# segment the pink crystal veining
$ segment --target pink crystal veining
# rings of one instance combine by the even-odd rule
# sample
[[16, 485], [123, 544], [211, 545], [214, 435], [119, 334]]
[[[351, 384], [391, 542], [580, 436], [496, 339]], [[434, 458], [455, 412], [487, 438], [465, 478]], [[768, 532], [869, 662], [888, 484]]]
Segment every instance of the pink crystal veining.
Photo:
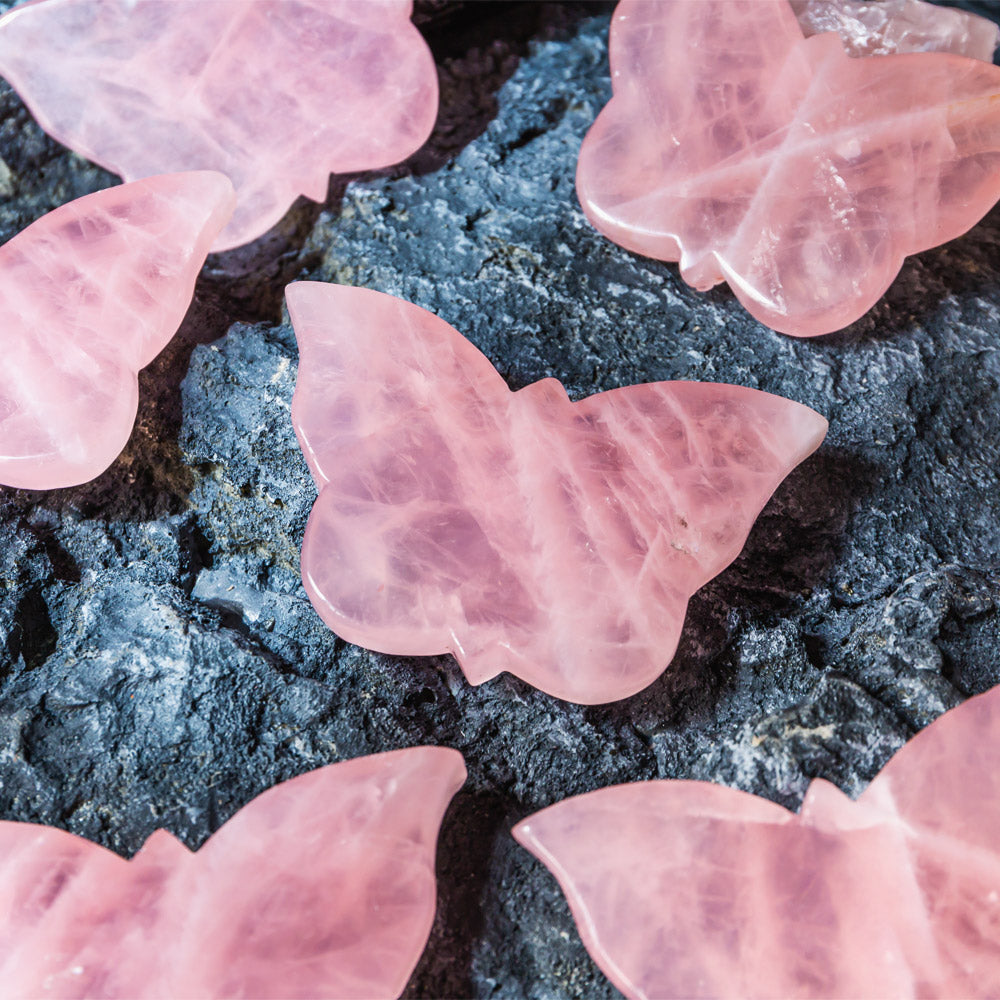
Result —
[[791, 0], [792, 6], [804, 35], [809, 36], [832, 30], [839, 34], [848, 53], [853, 56], [883, 55], [910, 52], [947, 52], [991, 62], [1000, 39], [1000, 27], [993, 20], [956, 8], [943, 6], [923, 0]]
[[1000, 196], [1000, 67], [950, 54], [924, 53], [853, 59], [834, 33], [804, 38], [787, 0], [665, 0], [657, 3], [621, 0], [611, 25], [610, 50], [614, 95], [582, 143], [576, 185], [585, 213], [600, 231], [627, 249], [666, 261], [679, 261], [682, 278], [702, 291], [726, 280], [741, 303], [764, 324], [796, 336], [814, 336], [840, 329], [862, 316], [890, 286], [905, 257], [956, 238], [977, 222]]
[[411, 0], [106, 0], [34, 0], [0, 17], [0, 73], [10, 81], [45, 130], [70, 148], [129, 180], [170, 171], [213, 169], [229, 175], [239, 195], [236, 211], [213, 248], [220, 251], [254, 240], [278, 221], [301, 193], [319, 202], [326, 198], [329, 175], [384, 167], [402, 160], [424, 143], [437, 117], [437, 73], [427, 44], [410, 20]]
[[407, 302], [371, 290], [306, 282], [289, 285], [286, 295], [301, 354], [291, 417], [320, 493], [304, 536], [302, 567], [305, 586], [320, 615], [339, 635], [360, 645], [398, 655], [454, 654], [473, 684], [508, 671], [552, 695], [586, 704], [621, 699], [646, 687], [674, 656], [689, 597], [737, 556], [759, 511], [786, 475], [820, 445], [827, 421], [806, 406], [753, 389], [708, 383], [666, 382], [617, 389], [571, 403], [559, 381], [547, 378], [512, 394], [482, 353], [444, 321]]
[[155, 832], [131, 862], [67, 832], [29, 824], [0, 821], [0, 993], [7, 1000], [219, 998], [335, 1000], [399, 996], [426, 943], [436, 905], [435, 858], [438, 829], [447, 804], [466, 778], [460, 753], [449, 749], [421, 747], [355, 759], [316, 770], [272, 788], [247, 805], [194, 854], [164, 830]]
[[613, 787], [568, 799], [530, 817], [516, 827], [513, 835], [552, 870], [566, 894], [585, 945], [609, 978], [630, 998], [907, 997], [993, 998], [1000, 995], [1000, 774], [1000, 687], [950, 710], [903, 747], [855, 803], [827, 781], [814, 780], [798, 815], [770, 802], [739, 791], [699, 781], [651, 781]]
[[76, 485], [96, 477], [112, 463], [127, 442], [135, 419], [138, 395], [137, 373], [172, 339], [190, 304], [196, 279], [211, 244], [233, 212], [233, 185], [221, 173], [202, 171], [159, 176], [94, 193], [61, 206], [27, 228], [0, 249], [0, 356], [0, 484], [23, 488], [46, 489]]

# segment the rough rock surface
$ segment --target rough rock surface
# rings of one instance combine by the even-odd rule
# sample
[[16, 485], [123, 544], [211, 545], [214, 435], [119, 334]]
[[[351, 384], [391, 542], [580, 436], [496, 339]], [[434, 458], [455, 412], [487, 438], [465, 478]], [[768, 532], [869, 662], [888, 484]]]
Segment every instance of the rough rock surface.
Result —
[[[856, 795], [903, 742], [946, 708], [1000, 679], [1000, 210], [958, 241], [910, 260], [884, 299], [848, 332], [812, 341], [795, 341], [757, 325], [724, 287], [703, 295], [685, 287], [674, 266], [632, 256], [595, 233], [581, 213], [572, 184], [580, 140], [610, 94], [606, 56], [608, 7], [535, 4], [462, 6], [423, 18], [442, 79], [442, 116], [430, 144], [400, 169], [333, 182], [324, 208], [300, 202], [276, 230], [250, 247], [211, 259], [180, 335], [143, 374], [138, 425], [125, 452], [106, 474], [86, 487], [39, 495], [0, 489], [0, 818], [52, 823], [129, 855], [161, 824], [195, 847], [251, 797], [283, 779], [335, 760], [420, 743], [454, 746], [465, 754], [471, 777], [445, 819], [439, 852], [440, 900], [431, 943], [408, 988], [407, 997], [611, 998], [614, 991], [586, 955], [556, 882], [508, 834], [513, 822], [566, 796], [618, 782], [659, 776], [713, 779], [794, 807], [817, 775]], [[763, 513], [740, 560], [695, 596], [675, 665], [648, 690], [622, 703], [588, 709], [559, 702], [505, 676], [472, 689], [449, 658], [405, 660], [364, 652], [333, 637], [310, 607], [298, 578], [298, 547], [315, 492], [287, 414], [296, 370], [294, 339], [281, 311], [282, 285], [295, 277], [350, 282], [405, 296], [470, 335], [515, 388], [551, 374], [575, 397], [639, 381], [680, 378], [728, 381], [779, 393], [812, 406], [831, 419], [829, 439], [785, 484]], [[113, 179], [47, 140], [5, 85], [0, 85], [0, 239], [6, 240], [42, 213]]]

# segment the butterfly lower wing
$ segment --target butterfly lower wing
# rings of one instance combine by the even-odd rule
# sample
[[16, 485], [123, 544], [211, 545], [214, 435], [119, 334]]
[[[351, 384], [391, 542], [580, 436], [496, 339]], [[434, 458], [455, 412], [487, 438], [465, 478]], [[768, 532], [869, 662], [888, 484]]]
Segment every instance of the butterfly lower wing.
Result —
[[877, 997], [914, 995], [913, 973], [906, 961], [911, 918], [896, 919], [899, 898], [886, 883], [898, 865], [892, 853], [894, 842], [879, 830], [866, 829], [835, 836], [804, 826], [783, 808], [742, 792], [700, 782], [660, 781], [614, 787], [569, 799], [528, 818], [513, 831], [518, 839], [553, 871], [567, 896], [584, 943], [600, 967], [626, 996], [643, 1000], [706, 997]]
[[137, 404], [137, 373], [168, 343], [188, 310], [196, 278], [210, 245], [232, 211], [232, 187], [224, 176], [209, 171], [154, 177], [89, 195], [52, 211], [0, 248], [0, 342], [5, 363], [0, 371], [0, 484], [37, 489], [74, 485], [97, 476], [115, 459], [130, 436]]

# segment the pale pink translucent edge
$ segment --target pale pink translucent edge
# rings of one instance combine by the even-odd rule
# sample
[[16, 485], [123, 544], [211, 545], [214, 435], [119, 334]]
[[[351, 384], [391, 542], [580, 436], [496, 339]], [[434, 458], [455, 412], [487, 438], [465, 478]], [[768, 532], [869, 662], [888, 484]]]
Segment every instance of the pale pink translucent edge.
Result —
[[[368, 629], [336, 616], [307, 568], [302, 566], [303, 584], [314, 608], [327, 626], [339, 636], [352, 644], [384, 654], [403, 657], [451, 655], [455, 658], [469, 683], [474, 687], [493, 679], [501, 673], [469, 672], [457, 643], [429, 644], [425, 646], [401, 637], [398, 645], [382, 638], [382, 630], [377, 627]], [[825, 438], [829, 425], [827, 419], [804, 404], [780, 397], [791, 407], [800, 409], [816, 426], [812, 438], [804, 438], [799, 451], [793, 454], [779, 480], [754, 513], [755, 521], [789, 473], [819, 448]], [[607, 704], [634, 696], [656, 682], [672, 661], [682, 636], [689, 598], [673, 642], [664, 644], [662, 666], [653, 676], [638, 678], [634, 688], [625, 691], [615, 699], [581, 700], [577, 694], [570, 699], [562, 692], [548, 689], [533, 682], [525, 682], [552, 696], [580, 704]], [[301, 396], [296, 388], [291, 405], [293, 428], [318, 490], [322, 490], [324, 482], [317, 474], [318, 465], [308, 441], [300, 431]], [[310, 329], [307, 323], [297, 323], [296, 286], [322, 285], [327, 283], [300, 281], [286, 286], [285, 298], [301, 356], [304, 352], [302, 331]], [[467, 350], [492, 368], [492, 362], [451, 325], [436, 317], [441, 323], [446, 324], [455, 337], [467, 341]], [[745, 546], [745, 541], [735, 545], [720, 573], [737, 558]], [[372, 289], [346, 286], [353, 292], [374, 296], [396, 298]], [[314, 505], [304, 533], [302, 551], [307, 550], [315, 509]], [[632, 386], [609, 390], [600, 395], [628, 391]], [[508, 392], [513, 392], [495, 369], [495, 373]], [[721, 385], [725, 384], [679, 380], [701, 385]], [[766, 393], [741, 386], [744, 391]]]
[[[824, 779], [814, 779], [810, 784], [798, 813], [756, 795], [711, 782], [682, 779], [657, 779], [610, 786], [565, 799], [528, 816], [513, 827], [511, 832], [516, 841], [546, 866], [556, 879], [566, 898], [582, 941], [594, 961], [621, 992], [630, 997], [637, 996], [635, 982], [617, 964], [600, 942], [596, 926], [584, 898], [576, 891], [574, 878], [536, 832], [536, 825], [546, 817], [561, 814], [564, 808], [582, 800], [596, 800], [613, 805], [617, 797], [627, 797], [636, 784], [658, 789], [676, 788], [684, 790], [683, 813], [697, 812], [718, 819], [730, 819], [739, 823], [762, 823], [785, 825], [798, 819], [808, 821], [814, 797], [827, 798], [830, 793], [840, 800], [844, 794]], [[927, 756], [926, 749], [949, 733], [963, 730], [966, 716], [990, 715], [993, 701], [1000, 705], [1000, 686], [962, 702], [913, 736], [894, 755], [856, 800], [845, 800], [856, 807], [853, 829], [879, 823], [884, 817], [878, 807], [879, 783], [906, 772], [910, 759], [917, 761]]]
[[[878, 291], [825, 312], [825, 322], [813, 322], [812, 328], [802, 329], [809, 321], [800, 317], [798, 329], [786, 329], [782, 315], [761, 307], [757, 300], [743, 290], [740, 276], [732, 271], [714, 250], [708, 255], [716, 264], [722, 277], [711, 284], [689, 282], [686, 276], [687, 266], [682, 262], [685, 254], [682, 238], [676, 233], [646, 234], [654, 238], [647, 241], [635, 238], [633, 230], [607, 213], [589, 194], [587, 176], [592, 147], [596, 146], [617, 117], [622, 98], [614, 92], [614, 84], [619, 75], [613, 42], [609, 41], [609, 58], [611, 65], [612, 97], [600, 112], [583, 139], [578, 156], [575, 184], [580, 205], [591, 224], [608, 239], [632, 253], [666, 262], [679, 264], [682, 278], [698, 291], [703, 292], [725, 282], [741, 305], [760, 322], [782, 334], [802, 339], [824, 336], [841, 331], [868, 313], [881, 299], [896, 280], [907, 258], [946, 244], [962, 236], [983, 219], [1000, 199], [1000, 174], [998, 174], [991, 202], [982, 210], [959, 222], [947, 236], [941, 231], [925, 245], [918, 246], [906, 253], [898, 252], [888, 257], [882, 269], [886, 277]], [[959, 63], [979, 60], [951, 53], [914, 52], [864, 58], [924, 59], [930, 56]], [[613, 37], [619, 20], [617, 7], [608, 33]], [[699, 259], [699, 273], [705, 270]], [[620, 0], [619, 7], [631, 1]]]
[[[66, 831], [45, 825], [0, 820], [0, 832], [5, 827], [36, 828], [52, 841], [74, 845], [84, 840], [89, 851], [93, 850], [123, 865], [130, 865], [147, 850], [181, 849], [182, 855], [193, 855], [222, 841], [220, 836], [231, 826], [244, 822], [243, 810], [258, 804], [266, 806], [271, 798], [279, 799], [292, 792], [298, 798], [318, 795], [326, 783], [339, 784], [354, 770], [363, 770], [373, 760], [388, 764], [395, 759], [409, 758], [412, 764], [417, 757], [424, 757], [426, 765], [434, 765], [435, 775], [422, 806], [421, 814], [428, 829], [434, 829], [435, 841], [446, 811], [452, 799], [467, 780], [467, 771], [462, 754], [453, 748], [430, 746], [419, 746], [358, 757], [327, 765], [280, 783], [263, 792], [231, 817], [196, 851], [192, 851], [167, 830], [158, 827], [131, 859], [126, 859], [102, 846]], [[396, 986], [395, 996], [400, 994], [424, 950], [433, 925], [436, 912], [436, 897], [429, 907], [424, 908], [419, 935], [412, 938], [413, 944], [405, 960], [406, 974]], [[432, 861], [431, 876], [437, 880]]]
[[[6, 251], [22, 239], [30, 240], [34, 234], [53, 231], [61, 225], [75, 221], [82, 205], [93, 204], [99, 205], [106, 200], [120, 198], [123, 190], [131, 185], [144, 189], [165, 180], [178, 181], [185, 178], [210, 178], [220, 186], [220, 200], [204, 223], [194, 244], [183, 253], [186, 258], [204, 261], [216, 236], [224, 229], [235, 207], [236, 195], [229, 177], [217, 171], [203, 170], [154, 175], [90, 193], [59, 206], [35, 221], [0, 247], [0, 273]], [[47, 482], [40, 482], [37, 472], [27, 479], [11, 475], [11, 470], [1, 473], [0, 487], [37, 491], [71, 488], [91, 482], [109, 468], [123, 451], [132, 435], [139, 403], [138, 381], [132, 384], [132, 397], [129, 403], [130, 419], [120, 435], [105, 448], [105, 458], [86, 471], [80, 470], [78, 475], [57, 475]], [[185, 281], [179, 281], [183, 305], [167, 323], [172, 326], [171, 334], [148, 356], [143, 359], [140, 369], [133, 372], [137, 379], [139, 370], [152, 362], [170, 341], [182, 323], [191, 303], [201, 266]], [[29, 3], [39, 3], [45, 0], [29, 0]]]
[[[405, 156], [385, 162], [374, 162], [365, 168], [371, 170], [383, 169], [398, 163], [421, 148], [430, 136], [436, 124], [440, 99], [438, 75], [433, 55], [426, 40], [411, 20], [413, 2], [409, 0], [406, 31], [410, 34], [415, 51], [419, 51], [424, 62], [424, 69], [433, 91], [433, 100], [429, 105], [432, 109], [424, 126], [418, 133], [420, 140]], [[67, 141], [62, 130], [58, 129], [40, 106], [33, 100], [23, 96], [21, 90], [15, 86], [18, 95], [41, 128], [62, 145], [121, 178], [127, 183], [146, 178], [132, 175], [111, 158], [105, 159], [82, 143]], [[296, 197], [303, 196], [320, 203], [325, 195], [316, 196], [316, 191], [296, 190], [284, 208], [261, 214], [257, 231], [249, 235], [240, 234], [236, 239], [213, 240], [208, 252], [225, 252], [250, 243], [266, 233], [286, 215]], [[0, 25], [6, 20], [15, 18], [26, 9], [50, 3], [54, 0], [27, 0], [0, 16]], [[302, 182], [297, 187], [306, 186]]]

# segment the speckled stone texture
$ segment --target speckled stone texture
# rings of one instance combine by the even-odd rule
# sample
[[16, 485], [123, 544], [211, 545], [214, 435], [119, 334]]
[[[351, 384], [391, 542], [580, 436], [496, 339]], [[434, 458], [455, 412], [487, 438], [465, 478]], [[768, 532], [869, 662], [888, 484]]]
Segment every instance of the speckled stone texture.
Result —
[[[0, 490], [0, 818], [52, 823], [129, 855], [161, 824], [195, 847], [255, 794], [283, 779], [335, 760], [421, 743], [452, 745], [465, 753], [471, 776], [441, 828], [438, 914], [428, 948], [407, 989], [407, 997], [610, 998], [616, 994], [584, 951], [557, 883], [508, 833], [515, 821], [566, 796], [637, 778], [710, 778], [796, 808], [813, 776], [856, 795], [912, 733], [961, 699], [1000, 681], [1000, 211], [947, 247], [909, 259], [884, 300], [848, 332], [812, 341], [795, 341], [757, 325], [724, 287], [703, 295], [684, 286], [674, 266], [632, 256], [593, 231], [575, 201], [573, 181], [579, 143], [610, 94], [606, 50], [609, 7], [535, 4], [452, 7], [422, 19], [442, 76], [442, 116], [429, 146], [400, 168], [333, 187], [323, 210], [302, 201], [268, 238], [210, 262], [181, 332], [142, 375], [138, 426], [122, 457], [92, 485], [38, 496]], [[583, 708], [562, 703], [506, 677], [472, 689], [448, 657], [406, 661], [362, 651], [336, 640], [305, 600], [296, 564], [305, 521], [317, 496], [288, 419], [296, 368], [295, 340], [280, 310], [283, 283], [298, 278], [347, 281], [398, 295], [434, 312], [471, 337], [514, 389], [548, 375], [560, 378], [573, 399], [639, 381], [692, 378], [747, 384], [809, 404], [831, 419], [827, 442], [777, 490], [736, 563], [694, 597], [674, 667], [646, 692], [612, 706]], [[53, 206], [113, 180], [45, 139], [8, 88], [0, 90], [0, 238], [5, 239]]]

